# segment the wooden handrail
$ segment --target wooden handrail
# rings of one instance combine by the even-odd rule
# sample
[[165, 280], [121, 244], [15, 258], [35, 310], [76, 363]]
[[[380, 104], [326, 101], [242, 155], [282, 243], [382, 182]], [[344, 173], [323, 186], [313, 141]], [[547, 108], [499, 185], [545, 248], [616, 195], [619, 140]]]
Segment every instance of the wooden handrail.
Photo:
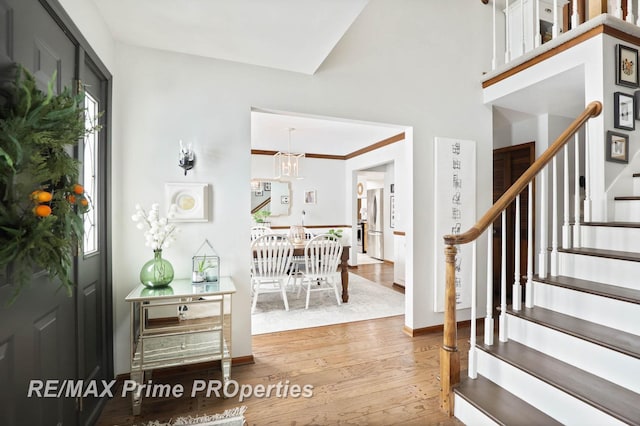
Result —
[[266, 199], [254, 208], [251, 210], [251, 214], [253, 214], [265, 207], [265, 206], [271, 202], [271, 197], [269, 197]]
[[533, 163], [478, 221], [475, 225], [465, 232], [457, 235], [445, 235], [444, 240], [446, 245], [454, 245], [470, 243], [476, 239], [492, 224], [505, 208], [507, 208], [534, 178], [553, 158], [575, 134], [589, 118], [598, 116], [602, 110], [602, 103], [595, 101], [589, 104], [585, 109], [539, 158]]
[[460, 356], [457, 346], [456, 311], [455, 266], [455, 259], [457, 252], [456, 245], [472, 242], [478, 238], [513, 201], [546, 165], [551, 161], [570, 139], [584, 124], [588, 119], [598, 116], [602, 110], [601, 102], [593, 101], [586, 108], [554, 142], [516, 181], [494, 204], [475, 225], [463, 234], [455, 235], [445, 235], [445, 260], [446, 264], [445, 273], [445, 305], [443, 331], [443, 344], [440, 349], [440, 408], [452, 417], [454, 412], [452, 389], [459, 382], [460, 374]]

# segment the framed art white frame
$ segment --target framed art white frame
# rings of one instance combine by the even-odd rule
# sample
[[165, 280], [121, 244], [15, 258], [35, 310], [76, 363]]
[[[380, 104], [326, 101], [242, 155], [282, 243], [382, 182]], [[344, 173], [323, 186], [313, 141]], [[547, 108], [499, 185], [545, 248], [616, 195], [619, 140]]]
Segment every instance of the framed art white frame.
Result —
[[165, 199], [167, 207], [174, 203], [177, 207], [175, 217], [171, 218], [170, 221], [183, 222], [204, 222], [208, 221], [208, 183], [165, 183]]

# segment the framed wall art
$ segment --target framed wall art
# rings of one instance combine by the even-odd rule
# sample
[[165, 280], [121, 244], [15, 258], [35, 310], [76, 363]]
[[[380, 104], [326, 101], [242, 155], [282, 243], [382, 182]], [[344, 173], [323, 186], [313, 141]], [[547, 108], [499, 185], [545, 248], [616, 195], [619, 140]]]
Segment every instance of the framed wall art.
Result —
[[390, 228], [395, 228], [395, 215], [396, 217], [395, 210], [395, 196], [391, 194], [390, 199]]
[[307, 204], [316, 204], [316, 190], [305, 190], [304, 193], [304, 203]]
[[204, 183], [165, 183], [165, 199], [167, 206], [174, 204], [177, 206], [175, 217], [169, 220], [183, 222], [204, 222], [208, 221], [208, 184]]
[[638, 65], [638, 50], [624, 45], [618, 44], [616, 47], [616, 84], [618, 85], [637, 88], [639, 84]]
[[634, 96], [619, 92], [614, 92], [614, 127], [619, 129], [628, 130], [635, 130], [635, 119]]
[[628, 163], [629, 149], [629, 136], [618, 132], [608, 131], [606, 139], [606, 160], [608, 161], [622, 163]]

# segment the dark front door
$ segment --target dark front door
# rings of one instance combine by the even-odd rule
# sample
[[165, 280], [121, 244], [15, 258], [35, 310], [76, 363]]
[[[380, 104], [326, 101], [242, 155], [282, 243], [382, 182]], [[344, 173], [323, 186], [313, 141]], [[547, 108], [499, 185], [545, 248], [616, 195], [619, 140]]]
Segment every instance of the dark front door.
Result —
[[[520, 269], [519, 273], [521, 284], [526, 284], [522, 278], [526, 275], [527, 267], [528, 227], [528, 187], [520, 194], [520, 224], [515, 223], [516, 216], [515, 202], [508, 207], [506, 215], [507, 222], [506, 235], [506, 265], [507, 303], [511, 303], [512, 293], [512, 287], [515, 280], [515, 245], [520, 244]], [[494, 202], [528, 169], [535, 159], [535, 142], [522, 144], [494, 150], [493, 157], [493, 198]], [[493, 239], [493, 269], [494, 307], [500, 304], [502, 229], [501, 216], [494, 222]], [[515, 226], [520, 226], [520, 238], [518, 242], [515, 241]]]
[[[81, 253], [77, 256], [77, 294], [76, 305], [77, 309], [78, 351], [78, 378], [85, 382], [107, 380], [110, 376], [110, 348], [108, 343], [111, 327], [107, 320], [110, 307], [107, 296], [107, 283], [109, 279], [107, 248], [107, 174], [106, 160], [108, 151], [106, 133], [107, 126], [106, 115], [102, 114], [107, 108], [107, 81], [83, 50], [80, 50], [79, 80], [85, 95], [86, 114], [89, 122], [99, 124], [101, 130], [87, 136], [78, 146], [78, 157], [82, 162], [81, 181], [92, 206], [84, 218], [84, 240]], [[80, 424], [95, 423], [105, 399], [88, 396], [79, 399]]]
[[[97, 237], [91, 253], [78, 253], [74, 275], [77, 286], [71, 298], [63, 291], [57, 291], [59, 283], [51, 281], [45, 271], [34, 270], [31, 281], [11, 306], [6, 305], [15, 290], [14, 283], [4, 274], [0, 274], [0, 424], [5, 425], [20, 425], [83, 424], [92, 423], [97, 417], [100, 401], [68, 397], [51, 398], [27, 397], [29, 386], [35, 381], [53, 380], [106, 379], [112, 374], [111, 356], [110, 295], [106, 230], [108, 203], [106, 187], [107, 169], [106, 125], [102, 132], [96, 135], [95, 172], [83, 173], [79, 176], [90, 176], [93, 181], [97, 214], [92, 219]], [[59, 93], [66, 87], [77, 89], [77, 79], [81, 76], [89, 81], [90, 92], [100, 108], [107, 104], [105, 80], [86, 57], [76, 38], [72, 38], [68, 29], [63, 30], [44, 4], [49, 4], [50, 0], [0, 0], [0, 67], [15, 62], [24, 65], [36, 78], [40, 88], [46, 90], [47, 84], [55, 73], [54, 90]], [[78, 159], [84, 160], [84, 144], [80, 142], [77, 152]]]

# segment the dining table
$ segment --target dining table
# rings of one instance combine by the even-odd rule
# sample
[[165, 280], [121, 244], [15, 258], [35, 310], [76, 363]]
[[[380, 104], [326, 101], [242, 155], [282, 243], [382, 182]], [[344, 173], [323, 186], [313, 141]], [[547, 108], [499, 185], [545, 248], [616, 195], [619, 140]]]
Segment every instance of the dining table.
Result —
[[[342, 302], [347, 304], [349, 297], [348, 288], [349, 284], [348, 271], [348, 262], [350, 249], [350, 245], [343, 245], [343, 248], [341, 256], [341, 260], [339, 266], [341, 273], [342, 295]], [[304, 256], [304, 251], [307, 241], [296, 242], [292, 241], [292, 244], [294, 248], [293, 256]]]

